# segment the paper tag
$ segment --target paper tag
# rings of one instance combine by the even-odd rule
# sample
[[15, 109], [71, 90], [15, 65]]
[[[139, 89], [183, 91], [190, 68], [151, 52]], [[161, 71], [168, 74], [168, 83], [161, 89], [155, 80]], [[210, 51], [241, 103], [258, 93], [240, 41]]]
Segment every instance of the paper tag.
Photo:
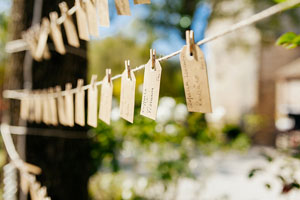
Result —
[[113, 84], [111, 79], [109, 83], [109, 75], [107, 74], [104, 78], [102, 82], [101, 93], [100, 102], [99, 115], [99, 119], [100, 119], [107, 124], [110, 125], [110, 120], [112, 105], [112, 100]]
[[[57, 110], [56, 99], [53, 97], [49, 97], [49, 101], [51, 116], [51, 124], [55, 126], [59, 125], [58, 124], [57, 114]], [[50, 95], [53, 94], [54, 91], [52, 87], [51, 89], [50, 87], [49, 92]]]
[[154, 69], [152, 69], [152, 60], [150, 59], [148, 63], [145, 66], [144, 78], [143, 93], [141, 109], [141, 115], [142, 115], [151, 119], [155, 120], [156, 118], [158, 105], [159, 97], [160, 85], [161, 75], [161, 71], [162, 71], [160, 63], [156, 59]]
[[79, 79], [78, 81], [77, 88], [78, 90], [75, 95], [75, 123], [80, 124], [78, 125], [84, 126], [85, 124], [85, 92], [82, 88], [84, 82], [83, 79]]
[[[128, 72], [128, 69], [127, 69], [123, 72], [121, 82], [121, 88], [120, 107], [120, 116], [124, 119], [132, 123], [133, 123], [134, 116], [135, 100], [135, 95], [136, 79], [133, 72], [132, 71]], [[130, 73], [130, 78], [127, 74]]]
[[[46, 49], [48, 37], [48, 35], [50, 31], [50, 23], [49, 21], [45, 16], [42, 21], [41, 29], [40, 29], [38, 41], [37, 48], [35, 54], [37, 58], [37, 59], [41, 59], [43, 56]], [[47, 59], [47, 56], [46, 57]]]
[[69, 91], [72, 89], [72, 85], [71, 83], [67, 83], [65, 89], [66, 89], [66, 93], [67, 93], [65, 97], [65, 107], [67, 123], [68, 126], [73, 127], [74, 125], [74, 111], [73, 94]]
[[134, 4], [151, 4], [151, 0], [134, 0]]
[[129, 0], [115, 0], [115, 3], [118, 15], [126, 15], [130, 16], [131, 14]]
[[50, 35], [54, 43], [56, 51], [61, 54], [65, 54], [66, 52], [64, 45], [61, 31], [60, 27], [57, 23], [58, 16], [57, 12], [52, 12], [48, 15], [50, 15], [50, 21], [51, 19], [50, 28]]
[[42, 119], [42, 105], [41, 98], [38, 92], [37, 91], [33, 99], [35, 108], [34, 107], [35, 117], [35, 122], [37, 123], [41, 123]]
[[[58, 107], [58, 115], [59, 123], [66, 126], [67, 124], [66, 114], [65, 107], [65, 102], [64, 97], [60, 95], [57, 99]], [[56, 86], [56, 92], [60, 93], [61, 92], [61, 88], [60, 86]]]
[[22, 100], [21, 98], [20, 105], [20, 118], [24, 120], [27, 120], [29, 116], [29, 99], [27, 98], [23, 98]]
[[109, 27], [110, 26], [109, 9], [108, 0], [97, 0], [96, 4], [98, 12], [98, 13], [100, 20], [100, 25], [105, 27]]
[[88, 22], [89, 33], [93, 36], [98, 37], [99, 35], [98, 22], [97, 18], [98, 20], [96, 9], [94, 5], [91, 1], [92, 0], [86, 0], [85, 4], [86, 6], [86, 10]]
[[76, 8], [77, 6], [76, 15], [77, 23], [79, 35], [79, 38], [83, 40], [89, 41], [89, 37], [88, 22], [85, 10], [84, 9], [81, 5], [81, 4], [80, 0], [76, 0], [75, 2]]
[[203, 53], [197, 45], [191, 44], [193, 51], [193, 56], [190, 55], [188, 46], [186, 44], [183, 48], [180, 56], [180, 60], [183, 79], [187, 106], [189, 112], [193, 112], [210, 113], [212, 112], [211, 103], [208, 80], [207, 71], [205, 60]]
[[75, 26], [73, 22], [72, 16], [68, 15], [68, 13], [67, 13], [69, 9], [67, 4], [66, 2], [62, 2], [58, 4], [62, 14], [63, 15], [65, 16], [64, 25], [65, 30], [68, 42], [71, 46], [78, 47], [80, 46], [79, 41], [77, 34], [77, 32]]
[[28, 121], [30, 122], [34, 122], [35, 120], [35, 113], [34, 109], [35, 107], [34, 102], [32, 98], [29, 98], [29, 112]]
[[48, 99], [46, 91], [43, 91], [42, 101], [43, 113], [42, 111], [43, 115], [43, 122], [48, 125], [50, 124], [49, 114], [49, 110]]
[[87, 124], [93, 127], [97, 127], [97, 113], [98, 109], [97, 105], [98, 95], [98, 89], [96, 85], [94, 84], [97, 80], [97, 75], [93, 75], [91, 79], [91, 84], [89, 89], [88, 90], [88, 113]]

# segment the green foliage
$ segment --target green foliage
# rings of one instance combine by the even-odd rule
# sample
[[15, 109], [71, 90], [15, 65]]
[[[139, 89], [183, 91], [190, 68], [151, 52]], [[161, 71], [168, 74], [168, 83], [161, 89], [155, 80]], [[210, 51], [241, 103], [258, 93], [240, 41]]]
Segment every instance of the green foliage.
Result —
[[292, 49], [298, 47], [300, 44], [300, 35], [298, 35], [292, 32], [288, 32], [288, 33], [283, 34], [276, 42], [277, 45], [282, 46], [288, 49]]

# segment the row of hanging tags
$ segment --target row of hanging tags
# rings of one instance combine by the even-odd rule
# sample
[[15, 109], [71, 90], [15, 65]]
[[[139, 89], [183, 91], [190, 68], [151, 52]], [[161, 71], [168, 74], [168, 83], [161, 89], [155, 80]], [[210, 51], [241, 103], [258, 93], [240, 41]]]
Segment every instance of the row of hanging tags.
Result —
[[[75, 0], [75, 6], [70, 9], [69, 8], [66, 2], [61, 2], [59, 6], [62, 18], [59, 17], [57, 12], [51, 12], [49, 15], [49, 19], [46, 17], [43, 18], [41, 24], [37, 24], [33, 26], [26, 31], [22, 33], [22, 38], [27, 44], [32, 56], [36, 61], [40, 61], [43, 59], [50, 59], [50, 52], [47, 43], [49, 34], [54, 43], [55, 50], [62, 55], [66, 53], [66, 49], [64, 43], [60, 24], [63, 23], [66, 34], [68, 45], [78, 48], [80, 45], [79, 39], [90, 41], [90, 36], [99, 37], [99, 26], [108, 27], [110, 26], [109, 9], [108, 0]], [[129, 0], [115, 0], [116, 10], [119, 15], [131, 15]], [[134, 4], [150, 4], [152, 0], [134, 0]], [[73, 20], [72, 15], [75, 11], [76, 17], [78, 34]]]

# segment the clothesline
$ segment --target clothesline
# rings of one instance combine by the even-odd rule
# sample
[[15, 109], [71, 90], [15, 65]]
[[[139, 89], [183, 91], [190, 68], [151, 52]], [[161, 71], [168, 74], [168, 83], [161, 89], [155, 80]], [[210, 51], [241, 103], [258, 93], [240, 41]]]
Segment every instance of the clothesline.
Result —
[[[233, 32], [262, 20], [276, 14], [286, 10], [299, 4], [300, 4], [300, 0], [287, 0], [287, 1], [275, 5], [241, 21], [233, 25], [228, 28], [217, 33], [211, 36], [205, 38], [201, 40], [196, 43], [197, 45], [201, 45], [217, 39], [226, 35]], [[32, 94], [28, 91], [22, 90], [5, 90], [3, 93], [3, 97], [9, 99], [22, 99], [37, 94]], [[65, 96], [70, 93], [74, 94], [78, 92], [78, 88], [75, 88], [68, 91], [55, 92], [47, 95], [49, 97], [56, 98], [61, 96]], [[157, 59], [158, 61], [162, 61], [167, 60], [179, 54], [183, 50], [181, 49], [177, 51], [170, 54]], [[141, 65], [131, 70], [134, 72], [141, 70], [145, 67], [145, 65]], [[122, 74], [118, 74], [111, 78], [112, 81], [121, 78]], [[93, 86], [89, 84], [82, 87], [81, 90], [87, 90]], [[73, 14], [76, 10], [75, 6], [68, 11], [68, 14]], [[58, 19], [58, 23], [63, 23], [64, 17], [62, 16]], [[94, 83], [97, 87], [102, 84], [102, 80]]]

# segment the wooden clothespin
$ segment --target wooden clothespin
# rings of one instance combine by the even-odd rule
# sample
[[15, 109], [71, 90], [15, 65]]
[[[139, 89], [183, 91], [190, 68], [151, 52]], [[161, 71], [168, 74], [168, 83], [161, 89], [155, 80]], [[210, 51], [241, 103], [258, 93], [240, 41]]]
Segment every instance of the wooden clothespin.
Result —
[[154, 70], [155, 69], [156, 55], [156, 50], [154, 49], [150, 49], [150, 57], [152, 61], [152, 69]]
[[187, 30], [186, 33], [186, 41], [189, 51], [189, 55], [192, 56], [194, 55], [194, 44], [195, 46], [194, 37], [194, 31], [192, 30]]
[[38, 33], [37, 40], [37, 48], [35, 53], [37, 58], [40, 59], [44, 56], [45, 59], [50, 59], [50, 55], [49, 51], [47, 47], [47, 41], [50, 30], [50, 22], [48, 18], [44, 17], [42, 20], [42, 23]]
[[107, 79], [109, 84], [111, 84], [111, 69], [106, 69], [106, 73]]
[[96, 83], [97, 79], [97, 75], [92, 75], [91, 79], [91, 83], [90, 84], [93, 89], [95, 89], [97, 87], [95, 83]]
[[132, 80], [131, 73], [130, 60], [126, 60], [125, 63], [125, 67], [128, 73], [128, 79]]
[[50, 24], [51, 36], [55, 46], [56, 51], [61, 54], [65, 54], [66, 52], [65, 45], [64, 47], [63, 39], [60, 27], [57, 23], [58, 15], [58, 13], [56, 12], [50, 12], [49, 16], [50, 18]]
[[44, 186], [42, 187], [38, 190], [38, 195], [40, 199], [44, 199], [47, 195], [47, 188]]

